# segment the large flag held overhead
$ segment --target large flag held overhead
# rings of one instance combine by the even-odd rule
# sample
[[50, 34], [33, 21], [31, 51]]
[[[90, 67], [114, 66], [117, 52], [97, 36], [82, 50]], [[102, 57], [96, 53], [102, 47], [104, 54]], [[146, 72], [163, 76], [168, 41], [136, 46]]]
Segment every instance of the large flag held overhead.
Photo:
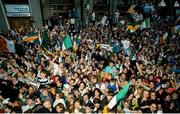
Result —
[[0, 34], [0, 46], [1, 44], [0, 48], [0, 52], [8, 52], [15, 53], [15, 46], [13, 41], [8, 40], [2, 36]]
[[24, 37], [25, 38], [21, 41], [24, 42], [30, 42], [35, 40], [38, 39], [38, 36], [31, 36], [29, 37], [28, 36]]
[[72, 42], [69, 36], [70, 35], [66, 35], [63, 42], [62, 48], [63, 50], [67, 49], [72, 48]]
[[22, 41], [23, 42], [29, 42], [37, 44], [41, 44], [41, 39], [39, 34], [37, 33], [31, 33], [27, 35], [27, 37], [26, 35]]
[[123, 89], [118, 92], [119, 93], [115, 95], [108, 104], [108, 108], [111, 109], [117, 104], [119, 100], [123, 99], [126, 95], [128, 91], [129, 87], [131, 84], [131, 82], [128, 83], [128, 84], [123, 87]]

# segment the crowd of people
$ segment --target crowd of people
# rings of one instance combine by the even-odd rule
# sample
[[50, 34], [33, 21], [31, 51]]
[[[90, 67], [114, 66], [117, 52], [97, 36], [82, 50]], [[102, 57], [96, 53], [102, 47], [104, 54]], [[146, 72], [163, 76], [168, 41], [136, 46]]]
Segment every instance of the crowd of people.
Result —
[[[150, 20], [150, 27], [146, 28], [142, 28], [139, 26], [135, 29], [133, 24], [137, 24], [142, 23], [145, 19], [141, 13], [141, 17], [138, 21], [134, 20], [133, 16], [122, 16], [120, 15], [116, 21], [111, 23], [107, 20], [103, 27], [100, 23], [91, 23], [88, 27], [77, 30], [76, 29], [72, 29], [70, 24], [66, 23], [62, 26], [56, 25], [51, 27], [47, 26], [44, 31], [39, 33], [43, 41], [43, 35], [47, 33], [49, 38], [46, 42], [46, 49], [43, 43], [38, 44], [30, 42], [22, 42], [22, 38], [28, 34], [39, 31], [32, 27], [24, 29], [20, 31], [11, 30], [5, 37], [14, 41], [16, 49], [16, 53], [1, 53], [0, 60], [0, 111], [7, 113], [65, 113], [145, 113], [180, 113], [179, 90], [180, 85], [178, 72], [180, 60], [179, 54], [180, 50], [179, 43], [179, 32], [172, 29], [176, 26], [175, 20], [167, 17], [162, 17], [155, 15], [149, 18]], [[67, 49], [63, 48], [63, 40], [67, 35], [71, 38], [72, 45]], [[132, 30], [126, 26], [132, 25]]]

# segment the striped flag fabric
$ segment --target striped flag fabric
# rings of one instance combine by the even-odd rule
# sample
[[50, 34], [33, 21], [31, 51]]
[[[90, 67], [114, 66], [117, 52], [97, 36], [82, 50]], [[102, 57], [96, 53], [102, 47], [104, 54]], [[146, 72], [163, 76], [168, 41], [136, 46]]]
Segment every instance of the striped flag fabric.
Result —
[[13, 41], [8, 40], [4, 37], [0, 35], [0, 44], [1, 44], [0, 48], [0, 52], [8, 52], [15, 53], [15, 46]]
[[35, 40], [39, 38], [38, 36], [29, 36], [31, 37], [25, 36], [23, 40], [21, 41], [24, 42], [30, 42]]
[[111, 100], [108, 104], [109, 105], [107, 105], [109, 109], [111, 109], [117, 104], [119, 100], [123, 99], [126, 95], [131, 84], [131, 82], [128, 83], [128, 84], [123, 87], [123, 89], [118, 92]]
[[62, 50], [65, 50], [73, 47], [72, 42], [68, 34], [67, 36], [65, 36], [62, 47]]
[[36, 44], [42, 44], [42, 41], [39, 33], [35, 32], [37, 33], [34, 32], [29, 34], [23, 38], [22, 42], [30, 42]]
[[128, 25], [127, 28], [131, 33], [135, 31], [139, 28], [139, 25], [131, 26], [133, 25]]
[[141, 25], [140, 29], [141, 27], [141, 29], [150, 28], [150, 18], [146, 18]]
[[134, 51], [135, 50], [131, 49], [130, 58], [130, 60], [136, 60], [136, 56]]

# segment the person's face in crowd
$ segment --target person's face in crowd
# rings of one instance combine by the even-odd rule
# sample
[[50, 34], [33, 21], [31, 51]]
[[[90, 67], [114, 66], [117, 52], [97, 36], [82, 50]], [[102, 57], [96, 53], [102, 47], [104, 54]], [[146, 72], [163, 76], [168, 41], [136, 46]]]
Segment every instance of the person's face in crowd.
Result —
[[72, 86], [73, 86], [75, 82], [72, 78], [69, 83], [71, 87]]
[[97, 109], [100, 108], [100, 103], [95, 103], [94, 105]]
[[94, 91], [95, 97], [99, 98], [100, 94], [98, 90], [96, 90]]
[[59, 64], [59, 69], [63, 70], [61, 69], [64, 68], [64, 64], [62, 63]]
[[129, 103], [128, 102], [124, 102], [124, 108], [129, 108]]
[[167, 79], [167, 75], [165, 73], [162, 77], [162, 81], [163, 80]]
[[[149, 55], [147, 58], [147, 61], [150, 61], [151, 59]], [[149, 70], [151, 67], [149, 64], [148, 66]]]
[[34, 105], [34, 101], [32, 99], [28, 99], [27, 101], [27, 105], [31, 106]]
[[57, 112], [58, 113], [63, 113], [63, 108], [61, 106], [57, 105], [55, 109]]
[[49, 93], [47, 89], [44, 89], [42, 92], [43, 96], [48, 96]]
[[74, 93], [75, 96], [78, 97], [79, 97], [79, 93], [80, 94], [78, 90], [75, 90]]
[[81, 107], [80, 103], [81, 102], [77, 101], [73, 104], [75, 105], [75, 109], [80, 109]]
[[148, 80], [151, 81], [153, 80], [153, 75], [149, 75]]
[[136, 104], [137, 100], [136, 98], [133, 98], [131, 103], [132, 103], [133, 106]]
[[45, 100], [47, 101], [44, 101], [43, 106], [48, 109], [51, 109], [52, 107], [51, 102], [49, 100]]
[[73, 102], [74, 100], [73, 96], [69, 94], [67, 97], [67, 101], [69, 102]]
[[21, 93], [22, 94], [26, 91], [22, 88], [19, 89], [19, 95]]
[[165, 83], [166, 87], [170, 87], [170, 85], [171, 85], [169, 81], [168, 81]]
[[128, 98], [129, 101], [132, 100], [133, 96], [133, 94], [130, 94]]
[[178, 98], [178, 94], [177, 93], [173, 93], [172, 95], [172, 99], [175, 100], [179, 99]]
[[92, 77], [91, 80], [93, 84], [96, 84], [97, 83], [97, 79], [94, 77]]
[[124, 73], [122, 74], [121, 74], [120, 78], [121, 80], [125, 80], [126, 79], [126, 75]]
[[35, 104], [38, 105], [36, 104], [41, 104], [41, 101], [39, 97], [35, 99]]
[[85, 109], [85, 113], [92, 113], [92, 109], [91, 108], [87, 106]]
[[[68, 82], [70, 82], [71, 78], [72, 77], [68, 75], [69, 76], [66, 76], [67, 83]], [[75, 78], [74, 77], [74, 79], [75, 79]]]
[[78, 74], [76, 72], [74, 75], [74, 79], [78, 79]]
[[88, 95], [86, 93], [83, 97], [83, 100], [86, 101], [88, 100]]
[[155, 83], [151, 82], [150, 83], [149, 85], [150, 89], [156, 88], [155, 87]]
[[143, 94], [143, 98], [148, 99], [149, 95], [149, 91], [144, 91]]
[[80, 83], [80, 85], [79, 89], [82, 90], [86, 87], [85, 86], [84, 83]]
[[175, 108], [175, 104], [172, 102], [171, 104], [170, 102], [170, 106], [169, 109], [174, 109]]
[[132, 85], [135, 85], [136, 84], [136, 80], [137, 79], [133, 78], [131, 80]]
[[142, 80], [143, 79], [138, 79], [137, 82], [137, 86], [140, 87], [141, 87], [143, 83]]
[[40, 74], [41, 77], [46, 77], [46, 73], [42, 72]]
[[4, 74], [5, 72], [6, 71], [2, 68], [0, 68], [0, 74]]
[[34, 88], [30, 86], [28, 90], [29, 95], [30, 94], [33, 94], [35, 92]]
[[111, 67], [114, 65], [113, 62], [110, 62], [109, 65]]
[[56, 99], [60, 99], [60, 96], [57, 92], [56, 95]]
[[150, 99], [152, 100], [156, 100], [156, 93], [154, 92], [153, 91], [150, 95]]
[[165, 101], [171, 101], [171, 99], [170, 95], [168, 95], [165, 97]]
[[151, 113], [152, 112], [156, 112], [157, 110], [157, 105], [154, 103], [153, 102], [150, 106]]
[[125, 67], [123, 70], [124, 75], [125, 74], [127, 74], [127, 69]]
[[84, 69], [84, 65], [82, 63], [80, 66], [81, 71], [82, 70]]
[[57, 94], [56, 93], [56, 88], [51, 88], [50, 90], [53, 95]]

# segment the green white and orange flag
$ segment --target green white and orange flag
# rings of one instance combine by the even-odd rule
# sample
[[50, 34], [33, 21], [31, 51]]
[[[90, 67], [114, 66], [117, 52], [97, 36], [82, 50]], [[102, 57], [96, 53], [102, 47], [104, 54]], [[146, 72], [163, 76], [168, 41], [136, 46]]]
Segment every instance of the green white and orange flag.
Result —
[[65, 36], [62, 47], [62, 50], [65, 50], [73, 47], [72, 42], [68, 34], [67, 36]]
[[108, 104], [109, 105], [107, 105], [109, 109], [111, 109], [117, 104], [119, 100], [123, 99], [126, 95], [128, 91], [131, 84], [131, 82], [128, 83], [128, 84], [123, 87], [123, 89], [118, 92], [111, 100]]
[[42, 41], [39, 33], [31, 33], [29, 34], [23, 38], [22, 42], [29, 42], [37, 44], [42, 44]]
[[39, 38], [38, 36], [29, 36], [31, 37], [25, 36], [23, 40], [21, 41], [24, 42], [30, 42], [35, 40]]
[[146, 18], [143, 22], [140, 27], [141, 29], [150, 28], [150, 18]]
[[0, 35], [0, 52], [8, 52], [15, 53], [15, 46], [13, 41], [8, 40], [4, 37]]

